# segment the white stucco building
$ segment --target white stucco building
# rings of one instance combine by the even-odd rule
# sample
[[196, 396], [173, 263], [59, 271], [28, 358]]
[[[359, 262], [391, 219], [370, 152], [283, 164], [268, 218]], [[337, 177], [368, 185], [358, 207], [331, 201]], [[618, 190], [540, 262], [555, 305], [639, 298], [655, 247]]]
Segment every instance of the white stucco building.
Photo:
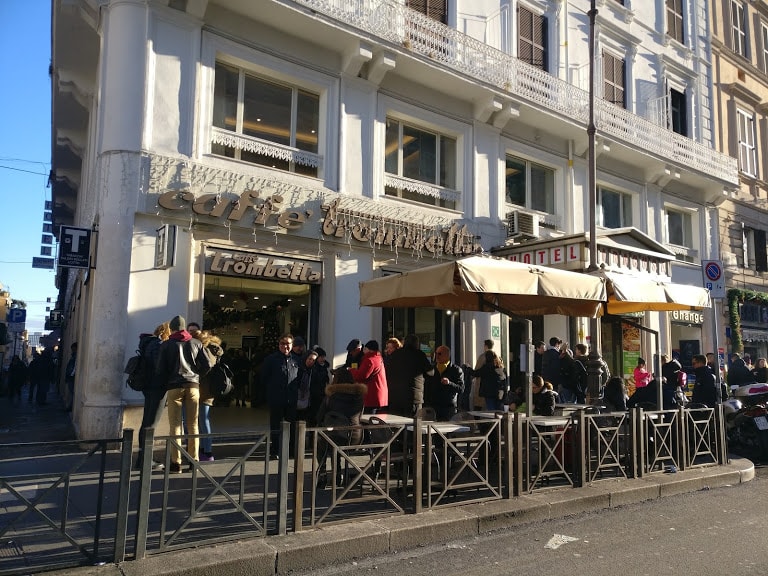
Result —
[[[64, 344], [81, 342], [74, 414], [79, 437], [107, 437], [136, 422], [142, 398], [123, 385], [122, 368], [141, 334], [177, 314], [202, 322], [256, 365], [281, 332], [290, 331], [326, 348], [338, 364], [349, 340], [418, 334], [424, 345], [451, 344], [458, 359], [472, 364], [488, 336], [514, 349], [521, 336], [492, 315], [436, 310], [378, 310], [358, 307], [358, 281], [502, 246], [506, 255], [531, 253], [583, 235], [588, 228], [586, 140], [589, 4], [586, 0], [434, 1], [360, 0], [53, 0], [54, 225], [68, 224], [94, 230], [89, 270], [60, 269], [58, 277], [64, 308]], [[598, 93], [598, 224], [607, 265], [625, 271], [701, 286], [700, 261], [718, 255], [713, 206], [737, 180], [735, 160], [713, 150], [707, 2], [692, 0], [677, 17], [676, 2], [600, 1], [597, 21]], [[638, 320], [660, 334], [665, 349], [679, 340], [700, 340], [702, 353], [712, 343], [707, 331], [677, 333], [668, 315], [655, 313]], [[572, 343], [586, 338], [586, 321], [555, 316], [535, 319], [535, 335], [558, 335]], [[258, 404], [260, 386], [254, 369], [248, 396]], [[579, 242], [578, 267], [586, 262]]]

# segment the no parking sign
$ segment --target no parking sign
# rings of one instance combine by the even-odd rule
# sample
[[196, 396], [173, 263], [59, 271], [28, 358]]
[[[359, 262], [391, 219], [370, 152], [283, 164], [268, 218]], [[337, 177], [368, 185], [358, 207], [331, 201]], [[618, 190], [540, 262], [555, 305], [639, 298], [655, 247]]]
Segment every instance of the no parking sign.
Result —
[[704, 287], [708, 289], [712, 298], [725, 298], [725, 280], [723, 274], [722, 262], [718, 260], [706, 260], [702, 261], [703, 283]]

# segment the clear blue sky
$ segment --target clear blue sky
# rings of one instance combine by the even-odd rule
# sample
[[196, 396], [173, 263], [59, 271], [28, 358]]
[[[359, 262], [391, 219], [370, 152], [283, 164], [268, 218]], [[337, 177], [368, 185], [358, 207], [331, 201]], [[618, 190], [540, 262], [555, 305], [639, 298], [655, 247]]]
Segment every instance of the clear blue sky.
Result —
[[54, 271], [31, 268], [32, 258], [40, 255], [45, 200], [51, 200], [51, 191], [47, 185], [51, 156], [51, 86], [48, 70], [50, 62], [50, 0], [0, 0], [0, 77], [5, 79], [0, 95], [0, 193], [2, 197], [2, 222], [0, 226], [0, 281], [13, 298], [27, 302], [27, 329], [31, 332], [42, 331], [46, 315], [47, 297], [56, 302], [57, 290], [54, 285]]

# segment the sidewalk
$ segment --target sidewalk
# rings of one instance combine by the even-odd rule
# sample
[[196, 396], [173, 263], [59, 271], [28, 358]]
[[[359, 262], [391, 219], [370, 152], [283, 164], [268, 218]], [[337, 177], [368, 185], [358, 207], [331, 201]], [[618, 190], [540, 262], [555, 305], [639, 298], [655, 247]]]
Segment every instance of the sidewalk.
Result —
[[[697, 468], [671, 474], [653, 474], [639, 479], [603, 480], [584, 488], [558, 488], [506, 500], [448, 508], [416, 515], [388, 516], [264, 538], [254, 538], [223, 544], [156, 554], [140, 560], [102, 566], [72, 568], [49, 573], [72, 576], [130, 576], [218, 574], [223, 576], [236, 574], [271, 575], [320, 567], [364, 557], [390, 553], [481, 534], [500, 529], [590, 511], [596, 511], [702, 489], [729, 486], [752, 480], [755, 466], [748, 460], [734, 456], [728, 466]], [[70, 418], [56, 392], [50, 392], [48, 406], [29, 404], [24, 395], [21, 404], [9, 404], [7, 397], [0, 397], [0, 444], [75, 439]], [[45, 459], [31, 460], [39, 470], [46, 467]], [[30, 469], [23, 472], [32, 473], [39, 471]]]

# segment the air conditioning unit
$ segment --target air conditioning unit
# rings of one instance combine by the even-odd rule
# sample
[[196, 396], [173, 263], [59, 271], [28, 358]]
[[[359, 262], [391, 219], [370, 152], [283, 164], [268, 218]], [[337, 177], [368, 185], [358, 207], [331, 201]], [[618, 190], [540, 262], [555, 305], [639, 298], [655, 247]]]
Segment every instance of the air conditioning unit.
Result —
[[516, 237], [539, 238], [539, 216], [521, 211], [513, 211], [506, 214], [507, 230], [507, 237], [510, 238]]

